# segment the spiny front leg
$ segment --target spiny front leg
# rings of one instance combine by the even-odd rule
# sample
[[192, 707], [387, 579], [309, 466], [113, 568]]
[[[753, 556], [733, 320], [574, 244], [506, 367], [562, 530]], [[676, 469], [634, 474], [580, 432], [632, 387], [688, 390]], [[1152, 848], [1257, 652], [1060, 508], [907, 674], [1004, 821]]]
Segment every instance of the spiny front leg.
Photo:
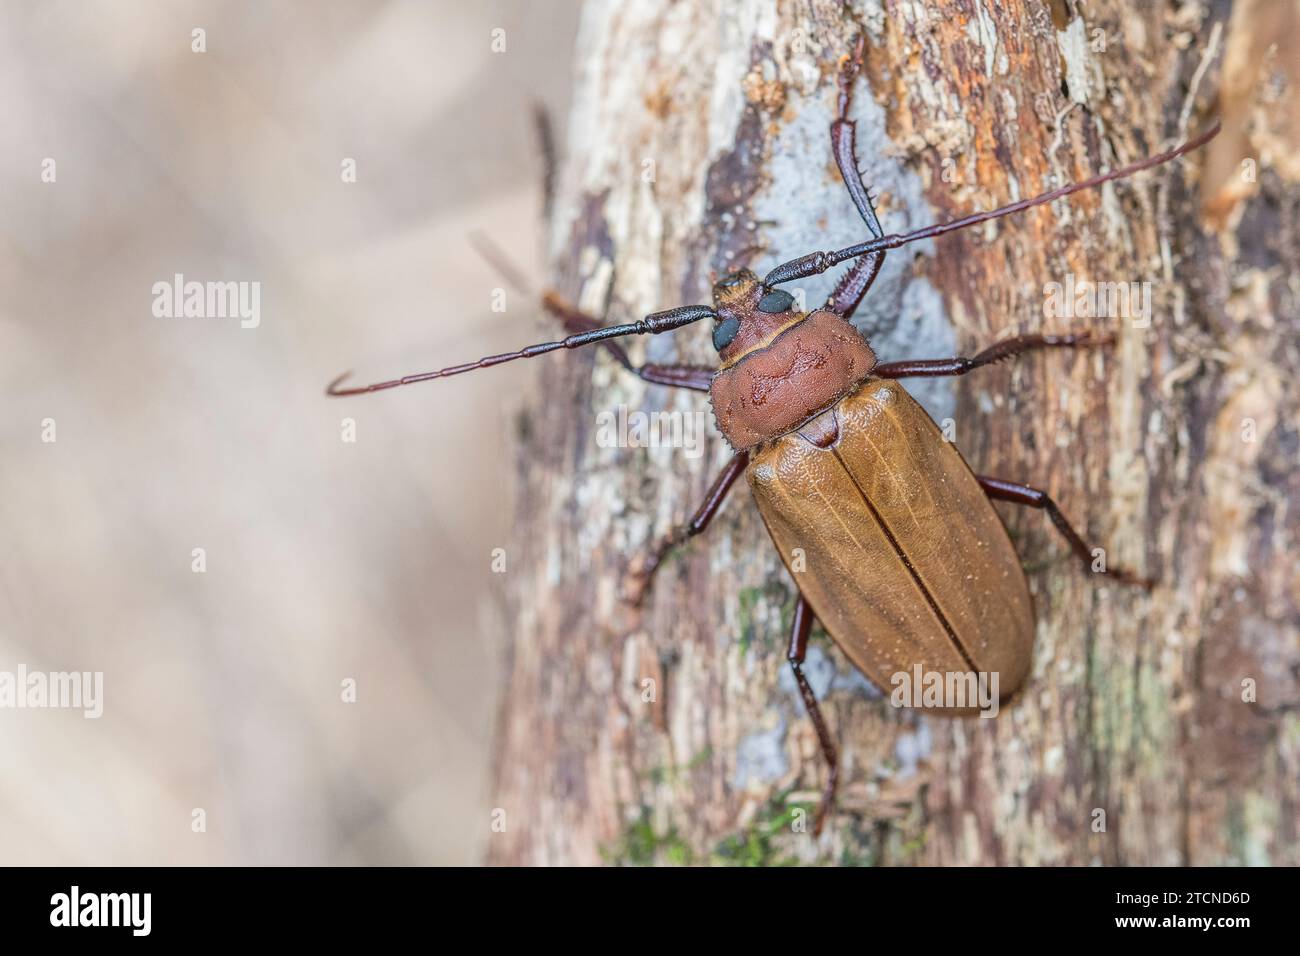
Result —
[[[848, 118], [852, 100], [852, 87], [862, 64], [865, 48], [865, 37], [859, 36], [850, 55], [845, 60], [839, 79], [838, 114], [830, 129], [833, 154], [842, 179], [855, 205], [872, 235], [876, 237], [883, 236], [883, 231], [872, 202], [868, 188], [863, 180], [856, 155], [856, 123]], [[841, 277], [827, 301], [826, 308], [850, 320], [876, 278], [884, 262], [886, 252], [880, 251], [861, 258]]]
[[863, 218], [871, 235], [878, 238], [884, 235], [857, 161], [855, 143], [856, 123], [848, 118], [852, 100], [852, 86], [862, 65], [865, 49], [864, 37], [858, 36], [852, 51], [843, 64], [839, 79], [838, 113], [830, 128], [833, 154], [841, 176], [857, 209]]
[[847, 321], [851, 319], [857, 308], [876, 279], [884, 260], [885, 254], [881, 252], [868, 255], [860, 259], [841, 277], [827, 301], [826, 308], [838, 314]]

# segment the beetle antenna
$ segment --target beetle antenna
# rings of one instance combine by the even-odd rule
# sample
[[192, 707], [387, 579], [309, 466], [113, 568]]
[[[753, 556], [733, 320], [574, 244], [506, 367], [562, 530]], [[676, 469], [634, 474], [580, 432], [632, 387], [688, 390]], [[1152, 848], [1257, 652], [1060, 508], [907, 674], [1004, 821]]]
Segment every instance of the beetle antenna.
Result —
[[[469, 239], [472, 246], [487, 263], [519, 294], [535, 298], [537, 294], [518, 266], [500, 246], [485, 233], [476, 230], [470, 232]], [[548, 289], [539, 296], [543, 309], [562, 321], [567, 329], [578, 329], [584, 331], [600, 327], [599, 321], [576, 307], [554, 290]], [[632, 361], [621, 344], [611, 340], [602, 344], [620, 365], [629, 371], [635, 371]]]
[[485, 357], [477, 361], [433, 371], [408, 375], [398, 379], [352, 388], [338, 388], [352, 372], [347, 372], [335, 379], [326, 389], [326, 394], [333, 396], [344, 396], [384, 390], [428, 380], [447, 377], [489, 367], [522, 358], [528, 358], [562, 349], [572, 349], [626, 335], [637, 334], [657, 334], [677, 329], [706, 318], [713, 318], [716, 314], [712, 307], [699, 305], [681, 307], [651, 314], [636, 322], [599, 328], [569, 336], [562, 340], [533, 345], [520, 350]]
[[769, 286], [820, 274], [844, 261], [879, 251], [898, 248], [912, 242], [935, 237], [1051, 202], [1077, 192], [1095, 187], [1110, 181], [1129, 177], [1139, 172], [1164, 163], [1202, 146], [1219, 133], [1221, 125], [1217, 119], [1208, 130], [1177, 147], [1118, 169], [986, 212], [977, 213], [945, 223], [933, 225], [903, 234], [893, 234], [864, 241], [834, 252], [816, 252], [788, 262], [769, 272], [764, 281]]

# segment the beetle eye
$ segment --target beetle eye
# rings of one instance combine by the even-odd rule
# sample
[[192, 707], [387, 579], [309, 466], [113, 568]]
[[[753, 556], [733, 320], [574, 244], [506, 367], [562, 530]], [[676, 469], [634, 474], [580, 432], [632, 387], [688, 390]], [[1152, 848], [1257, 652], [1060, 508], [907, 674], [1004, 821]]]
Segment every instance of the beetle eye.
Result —
[[713, 332], [713, 344], [716, 350], [720, 352], [728, 346], [735, 339], [740, 327], [740, 320], [733, 316], [727, 318], [717, 325]]
[[794, 298], [788, 291], [776, 289], [765, 294], [758, 304], [758, 309], [765, 313], [781, 313], [790, 309], [794, 303]]

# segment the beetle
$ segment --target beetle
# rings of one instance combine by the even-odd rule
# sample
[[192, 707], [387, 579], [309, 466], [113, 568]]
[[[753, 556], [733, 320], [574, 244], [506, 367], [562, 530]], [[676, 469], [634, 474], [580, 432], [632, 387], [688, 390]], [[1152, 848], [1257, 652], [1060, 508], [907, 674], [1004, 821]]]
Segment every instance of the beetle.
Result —
[[[914, 672], [997, 676], [998, 700], [1009, 700], [1022, 685], [1029, 671], [1035, 625], [1026, 576], [991, 499], [1041, 508], [1087, 566], [1095, 555], [1048, 495], [1032, 486], [976, 474], [897, 379], [958, 375], [1038, 349], [1106, 345], [1114, 338], [1090, 333], [1020, 335], [969, 357], [881, 363], [850, 319], [875, 279], [889, 250], [1027, 209], [1160, 165], [1203, 145], [1219, 132], [1218, 122], [1178, 147], [1110, 172], [996, 209], [903, 234], [885, 235], [856, 162], [855, 123], [848, 118], [854, 82], [864, 46], [860, 38], [840, 71], [837, 115], [830, 128], [832, 150], [839, 172], [871, 238], [837, 251], [810, 253], [775, 267], [762, 278], [744, 268], [715, 282], [712, 306], [691, 305], [654, 313], [634, 322], [606, 327], [549, 291], [542, 303], [571, 333], [565, 338], [451, 367], [360, 387], [340, 388], [348, 372], [326, 388], [332, 396], [363, 394], [477, 370], [515, 360], [600, 343], [627, 369], [647, 382], [708, 392], [717, 426], [734, 452], [689, 522], [660, 540], [629, 579], [629, 599], [637, 603], [668, 552], [706, 529], [743, 473], [767, 530], [798, 588], [787, 656], [829, 770], [813, 831], [819, 834], [834, 800], [838, 777], [838, 750], [802, 667], [812, 623], [817, 619], [851, 662], [880, 688], [890, 686], [891, 676]], [[617, 337], [671, 331], [711, 319], [719, 367], [633, 363]], [[822, 308], [803, 313], [780, 284], [819, 274], [853, 260]], [[1153, 582], [1113, 567], [1110, 578], [1150, 588]], [[969, 703], [942, 702], [943, 713], [971, 714]]]

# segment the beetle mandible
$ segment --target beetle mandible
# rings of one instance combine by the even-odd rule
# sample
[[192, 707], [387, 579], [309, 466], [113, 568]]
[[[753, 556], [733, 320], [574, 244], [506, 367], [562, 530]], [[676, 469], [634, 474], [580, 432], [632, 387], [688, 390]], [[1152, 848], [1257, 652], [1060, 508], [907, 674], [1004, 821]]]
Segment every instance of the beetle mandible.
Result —
[[[326, 389], [334, 397], [378, 391], [601, 342], [621, 365], [647, 382], [708, 392], [718, 428], [735, 452], [688, 523], [661, 539], [633, 575], [631, 600], [637, 602], [668, 551], [705, 530], [741, 474], [745, 475], [768, 532], [788, 568], [801, 548], [803, 573], [793, 574], [798, 591], [787, 655], [829, 769], [813, 832], [820, 833], [835, 796], [838, 772], [837, 748], [802, 667], [811, 625], [817, 618], [850, 661], [881, 689], [898, 673], [997, 674], [999, 699], [1007, 700], [1022, 686], [1030, 666], [1035, 623], [1025, 575], [991, 498], [1042, 509], [1087, 566], [1094, 554], [1048, 495], [1033, 487], [975, 473], [897, 378], [959, 375], [1034, 349], [1108, 345], [1112, 337], [1087, 333], [1020, 335], [969, 357], [880, 363], [851, 318], [879, 272], [888, 250], [1031, 208], [1167, 162], [1208, 142], [1219, 130], [1218, 122], [1181, 146], [1113, 171], [993, 210], [903, 234], [884, 234], [855, 158], [855, 123], [848, 118], [854, 80], [865, 48], [860, 37], [840, 72], [837, 116], [829, 130], [838, 170], [872, 238], [837, 251], [806, 254], [759, 276], [742, 269], [715, 282], [712, 306], [692, 305], [654, 313], [637, 322], [605, 327], [555, 294], [545, 293], [542, 304], [571, 333], [565, 338], [451, 367], [360, 387], [340, 388], [342, 375]], [[710, 318], [720, 366], [635, 364], [615, 338], [671, 331]], [[855, 259], [822, 308], [802, 313], [780, 284], [814, 275]], [[1150, 587], [1152, 582], [1113, 567], [1105, 573], [1119, 581]], [[947, 709], [956, 716], [971, 712], [968, 706]]]

